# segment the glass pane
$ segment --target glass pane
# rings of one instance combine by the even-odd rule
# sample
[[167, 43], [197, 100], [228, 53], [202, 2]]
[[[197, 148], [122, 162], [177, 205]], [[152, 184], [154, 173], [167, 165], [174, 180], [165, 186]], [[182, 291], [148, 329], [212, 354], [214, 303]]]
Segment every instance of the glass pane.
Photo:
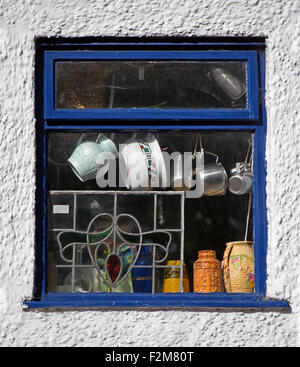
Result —
[[[157, 141], [158, 152], [181, 153], [199, 151], [201, 146], [204, 152], [204, 164], [201, 173], [204, 184], [201, 195], [193, 197], [187, 196], [194, 188], [184, 191], [182, 187], [178, 188], [173, 187], [170, 180], [166, 187], [160, 186], [142, 188], [121, 186], [117, 182], [115, 186], [99, 187], [97, 177], [88, 176], [88, 180], [83, 182], [78, 176], [81, 167], [71, 167], [68, 162], [70, 156], [83, 144], [88, 143], [88, 150], [90, 154], [90, 142], [94, 146], [99, 135], [103, 138], [103, 134], [100, 131], [82, 134], [77, 132], [63, 133], [53, 132], [48, 135], [49, 158], [47, 175], [50, 188], [48, 204], [48, 285], [50, 291], [87, 292], [157, 292], [162, 293], [180, 291], [180, 268], [182, 258], [185, 265], [182, 282], [182, 292], [194, 291], [194, 267], [200, 251], [215, 252], [216, 258], [220, 263], [223, 259], [228, 243], [247, 240], [253, 241], [252, 205], [251, 200], [253, 174], [252, 163], [252, 153], [253, 135], [248, 132], [167, 132], [153, 133]], [[122, 145], [135, 142], [136, 148], [145, 150], [146, 144], [142, 148], [140, 143], [146, 141], [142, 132], [136, 134], [118, 132], [107, 135], [119, 153]], [[250, 254], [236, 256], [234, 265], [238, 268], [245, 266], [249, 268]], [[158, 156], [154, 154], [149, 158], [148, 151], [142, 161], [145, 166], [149, 159], [155, 163]], [[119, 170], [121, 155], [116, 155], [117, 165], [108, 167]], [[78, 161], [80, 166], [84, 161], [85, 155], [80, 152]], [[245, 282], [253, 287], [253, 273]], [[193, 162], [193, 174], [198, 175]], [[132, 171], [126, 170], [125, 175], [130, 176]], [[105, 149], [112, 148], [109, 142]], [[174, 176], [170, 166], [170, 177]], [[64, 174], [59, 171], [63, 166]], [[53, 162], [61, 163], [57, 167]], [[130, 152], [135, 155], [136, 149]]]
[[63, 236], [60, 239], [60, 243], [63, 245], [61, 250], [58, 240], [58, 234], [62, 232], [59, 231], [49, 231], [47, 240], [48, 244], [48, 251], [49, 265], [63, 265], [67, 266], [72, 264], [73, 260], [73, 247], [67, 245], [72, 242], [73, 238], [69, 235]]
[[[83, 195], [77, 194], [77, 202], [76, 225], [76, 229], [80, 231], [85, 231], [88, 227], [94, 218], [100, 214], [108, 213], [109, 214], [113, 214], [113, 195], [100, 195], [102, 196], [94, 195]], [[108, 225], [110, 225], [108, 217], [105, 222]]]
[[74, 203], [74, 199], [73, 195], [61, 193], [57, 195], [51, 195], [48, 202], [48, 210], [50, 215], [48, 217], [49, 219], [48, 224], [49, 228], [54, 229], [74, 229], [74, 218], [73, 213]]
[[173, 228], [178, 229], [182, 228], [183, 223], [180, 222], [181, 217], [177, 215], [180, 211], [181, 205], [181, 197], [173, 195], [173, 196], [158, 195], [157, 202], [157, 228], [162, 229]]
[[137, 220], [139, 225], [142, 232], [145, 232], [153, 229], [154, 217], [154, 199], [152, 195], [129, 195], [120, 195], [118, 198], [118, 209], [117, 213], [124, 216], [120, 218], [120, 228], [126, 232], [132, 232], [138, 233], [136, 226], [133, 221], [133, 217]]
[[158, 108], [163, 109], [196, 108], [246, 108], [246, 62], [160, 61], [112, 61], [108, 62], [102, 61], [66, 61], [55, 63], [56, 94], [55, 105], [56, 109], [135, 108]]

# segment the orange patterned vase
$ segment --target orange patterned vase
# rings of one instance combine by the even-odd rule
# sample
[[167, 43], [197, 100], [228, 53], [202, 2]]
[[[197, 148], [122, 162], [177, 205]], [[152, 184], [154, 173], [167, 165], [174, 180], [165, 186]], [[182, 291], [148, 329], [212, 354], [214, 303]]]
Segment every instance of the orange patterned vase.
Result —
[[[180, 268], [174, 266], [180, 266], [180, 260], [171, 260], [167, 262], [167, 266], [171, 266], [169, 268], [165, 268], [164, 274], [163, 287], [163, 292], [166, 293], [175, 293], [180, 292]], [[187, 270], [185, 263], [183, 263], [183, 292], [190, 292], [188, 275]]]
[[221, 263], [216, 257], [216, 251], [212, 250], [204, 250], [198, 252], [198, 259], [194, 263], [194, 292], [201, 293], [218, 292], [222, 292], [222, 278]]
[[237, 242], [230, 242], [226, 244], [226, 249], [224, 253], [223, 262], [224, 279], [225, 287], [227, 292], [238, 293], [249, 293], [253, 292], [254, 288], [254, 266], [253, 241], [239, 241]]

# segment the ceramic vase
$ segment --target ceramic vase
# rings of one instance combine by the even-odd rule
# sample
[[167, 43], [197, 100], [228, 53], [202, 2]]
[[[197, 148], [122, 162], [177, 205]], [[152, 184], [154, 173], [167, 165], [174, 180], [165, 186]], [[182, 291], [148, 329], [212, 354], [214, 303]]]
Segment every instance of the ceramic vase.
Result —
[[249, 293], [253, 292], [254, 288], [254, 264], [253, 241], [238, 241], [236, 242], [230, 242], [226, 244], [226, 249], [224, 253], [223, 262], [224, 282], [226, 291], [234, 293]]
[[204, 250], [198, 252], [198, 259], [195, 261], [193, 266], [194, 270], [194, 276], [193, 274], [194, 281], [193, 286], [194, 288], [194, 292], [201, 293], [218, 292], [222, 292], [222, 278], [221, 263], [216, 257], [216, 251], [212, 250]]

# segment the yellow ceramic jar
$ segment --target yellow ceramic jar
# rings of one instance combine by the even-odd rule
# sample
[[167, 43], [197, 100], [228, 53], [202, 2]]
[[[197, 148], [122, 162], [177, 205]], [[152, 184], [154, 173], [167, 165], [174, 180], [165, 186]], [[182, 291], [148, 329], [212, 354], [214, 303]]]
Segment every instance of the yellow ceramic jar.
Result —
[[[169, 260], [166, 265], [170, 268], [165, 268], [163, 284], [163, 293], [175, 293], [180, 292], [180, 268], [176, 266], [180, 266], [180, 260]], [[185, 263], [183, 263], [183, 291], [186, 292], [190, 292], [189, 282], [187, 270]]]

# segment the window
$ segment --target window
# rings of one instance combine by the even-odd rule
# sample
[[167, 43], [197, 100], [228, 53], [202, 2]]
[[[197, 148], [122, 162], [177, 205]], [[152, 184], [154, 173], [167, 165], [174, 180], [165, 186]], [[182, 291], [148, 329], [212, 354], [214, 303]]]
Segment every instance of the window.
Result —
[[[264, 156], [266, 123], [263, 94], [264, 86], [264, 45], [248, 43], [207, 45], [203, 42], [183, 43], [154, 42], [118, 44], [71, 44], [57, 46], [45, 41], [38, 44], [37, 63], [37, 81], [41, 80], [41, 90], [37, 90], [37, 257], [36, 294], [34, 300], [26, 302], [29, 307], [285, 307], [285, 302], [266, 299], [266, 253], [267, 247]], [[234, 252], [231, 242], [246, 244], [250, 253]], [[243, 286], [235, 288], [232, 280], [235, 269], [237, 278], [243, 275]]]

